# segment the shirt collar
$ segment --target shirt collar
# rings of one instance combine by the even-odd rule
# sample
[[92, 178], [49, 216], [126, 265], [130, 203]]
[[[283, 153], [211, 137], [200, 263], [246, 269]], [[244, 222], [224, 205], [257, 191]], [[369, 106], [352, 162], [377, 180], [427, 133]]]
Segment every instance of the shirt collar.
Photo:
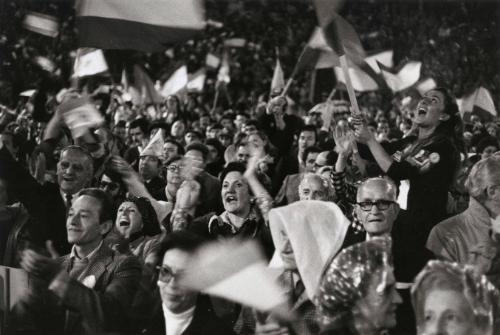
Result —
[[[104, 241], [102, 240], [96, 248], [85, 257], [82, 259], [86, 259], [90, 260], [94, 257], [97, 252], [101, 247], [102, 246]], [[74, 259], [75, 258], [80, 260], [81, 259], [78, 255], [76, 251], [75, 245], [73, 245], [70, 255], [70, 259]]]
[[467, 210], [468, 214], [473, 218], [472, 222], [476, 222], [480, 224], [484, 224], [488, 226], [491, 226], [491, 219], [489, 214], [485, 207], [472, 197], [470, 197], [469, 204], [469, 206]]

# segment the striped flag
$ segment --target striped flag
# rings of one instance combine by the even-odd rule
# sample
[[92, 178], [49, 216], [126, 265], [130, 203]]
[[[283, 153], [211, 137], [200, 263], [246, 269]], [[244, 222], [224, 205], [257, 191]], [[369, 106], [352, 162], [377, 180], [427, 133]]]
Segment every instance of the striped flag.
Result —
[[101, 49], [130, 49], [148, 52], [162, 51], [169, 44], [188, 40], [205, 27], [204, 12], [201, 0], [80, 0], [77, 6], [77, 26], [79, 34], [79, 44], [83, 47], [93, 47]]
[[59, 26], [58, 21], [56, 17], [39, 13], [32, 12], [28, 12], [24, 19], [23, 24], [25, 28], [31, 31], [47, 36], [52, 37], [56, 37], [58, 34]]
[[385, 80], [389, 88], [394, 92], [399, 92], [404, 90], [412, 86], [417, 83], [420, 77], [420, 73], [422, 62], [410, 62], [404, 65], [397, 73], [393, 73], [381, 66], [381, 73]]
[[73, 74], [74, 77], [82, 77], [94, 75], [106, 72], [108, 71], [108, 66], [103, 54], [102, 50], [98, 49], [85, 48], [81, 48], [77, 50], [77, 54], [74, 65]]
[[475, 113], [479, 115], [484, 121], [489, 121], [495, 116], [497, 116], [497, 111], [494, 102], [490, 93], [487, 89], [483, 87], [479, 87], [471, 94], [462, 98], [463, 99], [457, 99], [457, 103], [461, 114], [464, 119], [468, 119], [471, 113]]
[[280, 92], [284, 89], [285, 85], [284, 73], [281, 66], [279, 59], [276, 60], [276, 65], [274, 71], [271, 84], [271, 92]]
[[268, 268], [266, 259], [257, 243], [251, 240], [244, 241], [238, 240], [226, 240], [224, 241], [212, 242], [200, 247], [190, 260], [189, 265], [181, 279], [181, 284], [189, 289], [224, 298], [261, 311], [273, 311], [286, 317], [288, 300], [283, 288], [276, 283], [276, 271]]

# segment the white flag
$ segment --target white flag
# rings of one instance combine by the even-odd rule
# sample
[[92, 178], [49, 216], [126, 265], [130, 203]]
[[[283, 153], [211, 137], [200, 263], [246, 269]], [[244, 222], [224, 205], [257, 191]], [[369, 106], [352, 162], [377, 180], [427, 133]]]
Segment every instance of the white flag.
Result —
[[166, 98], [170, 95], [175, 94], [183, 89], [187, 86], [188, 82], [188, 77], [187, 68], [185, 65], [177, 69], [165, 83], [162, 88], [161, 95]]
[[59, 26], [57, 18], [52, 16], [33, 12], [29, 12], [25, 17], [23, 23], [24, 27], [29, 30], [46, 36], [53, 37], [57, 37], [58, 33]]
[[103, 52], [99, 49], [95, 49], [81, 48], [77, 50], [77, 55], [75, 59], [73, 76], [81, 78], [82, 77], [89, 76], [105, 72], [109, 70]]
[[386, 70], [382, 69], [381, 68], [381, 72], [388, 86], [393, 92], [397, 92], [405, 90], [413, 85], [419, 80], [422, 62], [408, 62], [396, 75]]

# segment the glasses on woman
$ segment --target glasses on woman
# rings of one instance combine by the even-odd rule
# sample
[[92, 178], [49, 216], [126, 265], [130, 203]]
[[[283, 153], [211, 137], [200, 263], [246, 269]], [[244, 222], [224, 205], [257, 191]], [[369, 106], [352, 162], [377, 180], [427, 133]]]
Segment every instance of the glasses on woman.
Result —
[[394, 201], [386, 200], [379, 200], [375, 201], [371, 201], [357, 202], [357, 205], [364, 211], [369, 211], [373, 208], [374, 204], [376, 206], [378, 210], [384, 210], [388, 209], [391, 205], [395, 203]]
[[157, 271], [158, 269], [159, 275], [158, 279], [163, 282], [166, 283], [172, 282], [171, 281], [175, 278], [177, 281], [182, 274], [181, 272], [174, 273], [171, 268], [165, 265], [161, 266], [156, 266]]

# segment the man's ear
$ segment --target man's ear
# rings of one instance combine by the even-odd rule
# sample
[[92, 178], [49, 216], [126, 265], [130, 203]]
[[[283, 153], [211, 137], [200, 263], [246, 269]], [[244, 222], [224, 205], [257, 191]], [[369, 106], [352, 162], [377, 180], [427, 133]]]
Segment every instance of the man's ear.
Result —
[[439, 118], [440, 121], [446, 121], [450, 119], [450, 115], [446, 113], [443, 113]]
[[112, 220], [108, 220], [100, 224], [100, 233], [103, 237], [104, 236], [110, 232], [113, 226], [113, 224]]
[[394, 207], [395, 217], [397, 217], [397, 215], [398, 215], [400, 211], [400, 207], [398, 203], [393, 204]]

